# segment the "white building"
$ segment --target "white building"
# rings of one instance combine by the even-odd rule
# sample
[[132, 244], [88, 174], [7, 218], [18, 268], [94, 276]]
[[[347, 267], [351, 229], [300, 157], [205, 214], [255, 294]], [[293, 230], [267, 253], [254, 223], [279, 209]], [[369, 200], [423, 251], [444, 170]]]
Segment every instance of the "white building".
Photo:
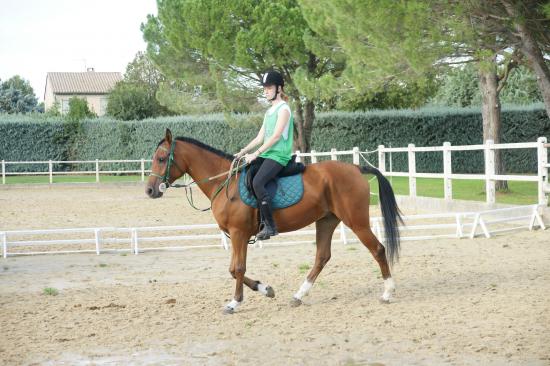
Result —
[[109, 92], [113, 89], [117, 82], [122, 81], [122, 75], [118, 72], [96, 72], [91, 68], [86, 72], [51, 72], [47, 73], [46, 83], [44, 95], [44, 103], [46, 111], [52, 107], [56, 101], [59, 103], [60, 112], [65, 115], [69, 110], [69, 99], [75, 96], [87, 100], [90, 110], [99, 116], [103, 116], [106, 112]]

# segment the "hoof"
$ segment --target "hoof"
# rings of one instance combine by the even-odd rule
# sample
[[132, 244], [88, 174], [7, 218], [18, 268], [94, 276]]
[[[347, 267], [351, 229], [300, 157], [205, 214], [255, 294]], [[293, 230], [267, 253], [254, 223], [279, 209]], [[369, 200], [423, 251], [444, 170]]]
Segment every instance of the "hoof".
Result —
[[390, 299], [385, 299], [382, 297], [379, 299], [380, 303], [385, 304], [390, 304]]
[[275, 293], [272, 287], [271, 286], [267, 286], [266, 289], [267, 292], [265, 296], [270, 298], [274, 298], [275, 297]]
[[290, 302], [290, 306], [293, 307], [297, 307], [301, 305], [302, 305], [302, 301], [299, 299], [293, 297]]
[[223, 314], [228, 315], [234, 314], [234, 310], [235, 311], [232, 307], [226, 306], [223, 310]]

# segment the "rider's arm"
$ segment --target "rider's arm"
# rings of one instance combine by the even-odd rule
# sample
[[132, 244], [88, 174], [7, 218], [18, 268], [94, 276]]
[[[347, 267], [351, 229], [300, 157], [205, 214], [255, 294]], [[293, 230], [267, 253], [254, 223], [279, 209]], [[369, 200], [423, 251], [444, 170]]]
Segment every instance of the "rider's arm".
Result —
[[255, 147], [263, 142], [265, 130], [264, 126], [262, 126], [257, 136], [245, 147], [237, 154], [241, 156], [254, 147]]

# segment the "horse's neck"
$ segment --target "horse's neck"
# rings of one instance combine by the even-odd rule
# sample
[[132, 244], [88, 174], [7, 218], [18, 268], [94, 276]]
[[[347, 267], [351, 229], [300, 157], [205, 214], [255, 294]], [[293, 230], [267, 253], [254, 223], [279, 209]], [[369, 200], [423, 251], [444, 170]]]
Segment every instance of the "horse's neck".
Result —
[[193, 152], [185, 156], [186, 163], [188, 167], [188, 172], [187, 172], [198, 185], [201, 190], [207, 197], [211, 198], [215, 191], [223, 181], [223, 177], [215, 179], [211, 181], [206, 180], [229, 170], [231, 163], [230, 161], [221, 157], [214, 153], [191, 144], [186, 144], [190, 147], [189, 150]]

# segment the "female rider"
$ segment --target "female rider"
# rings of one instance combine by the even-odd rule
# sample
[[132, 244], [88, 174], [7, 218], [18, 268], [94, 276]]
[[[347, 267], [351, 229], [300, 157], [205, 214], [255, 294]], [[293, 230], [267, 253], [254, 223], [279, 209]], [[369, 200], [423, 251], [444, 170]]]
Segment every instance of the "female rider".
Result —
[[[255, 138], [235, 156], [240, 157], [245, 156], [246, 163], [250, 163], [256, 159], [261, 160], [259, 168], [253, 180], [253, 186], [254, 192], [260, 203], [259, 208], [264, 224], [261, 230], [256, 236], [258, 240], [266, 240], [279, 234], [272, 216], [271, 198], [265, 187], [287, 164], [290, 160], [292, 155], [293, 131], [293, 118], [291, 110], [287, 103], [288, 98], [284, 93], [284, 79], [278, 71], [269, 71], [263, 75], [262, 82], [265, 97], [270, 101], [271, 106], [265, 114], [262, 127]], [[258, 149], [251, 153], [246, 153], [260, 144]]]

